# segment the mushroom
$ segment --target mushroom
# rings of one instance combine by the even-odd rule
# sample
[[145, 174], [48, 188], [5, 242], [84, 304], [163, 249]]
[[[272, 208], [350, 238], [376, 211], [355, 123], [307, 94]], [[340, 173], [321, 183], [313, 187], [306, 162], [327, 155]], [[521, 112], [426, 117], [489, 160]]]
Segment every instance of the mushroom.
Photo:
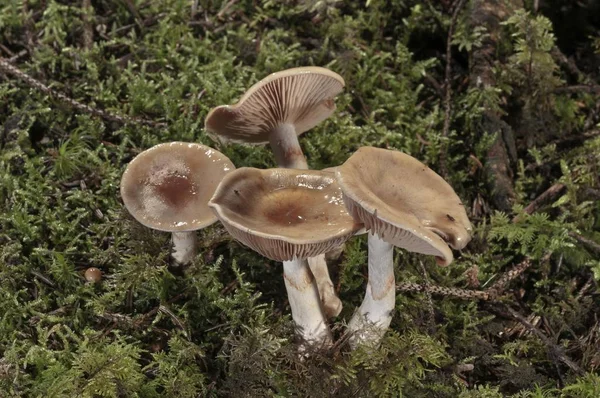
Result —
[[251, 144], [259, 144], [270, 143], [273, 152], [279, 167], [299, 169], [308, 169], [307, 164], [298, 141], [297, 136], [312, 128], [330, 116], [335, 110], [334, 97], [342, 91], [345, 85], [343, 78], [334, 72], [322, 67], [299, 67], [273, 73], [251, 87], [235, 105], [226, 105], [213, 108], [205, 119], [205, 127], [208, 132], [217, 136], [223, 141], [230, 141]]
[[343, 203], [341, 192], [332, 174], [318, 171], [307, 171], [291, 169], [274, 169], [262, 170], [251, 168], [240, 168], [225, 177], [209, 203], [220, 221], [234, 238], [267, 258], [283, 262], [284, 280], [294, 321], [304, 342], [302, 348], [308, 345], [329, 345], [332, 338], [321, 304], [316, 284], [305, 259], [320, 255], [343, 243], [361, 227], [348, 213]]
[[[343, 89], [345, 85], [344, 79], [336, 73], [321, 67], [299, 67], [273, 73], [251, 87], [235, 105], [224, 105], [212, 109], [205, 121], [205, 130], [223, 140], [251, 144], [259, 144], [270, 143], [278, 165], [283, 168], [309, 169], [297, 137], [329, 117], [336, 109], [334, 99]], [[308, 260], [310, 268], [318, 282], [319, 291], [327, 317], [335, 317], [341, 312], [342, 304], [336, 293], [328, 271], [324, 254]]]
[[94, 267], [89, 267], [91, 268], [87, 268], [84, 274], [84, 277], [87, 282], [92, 283], [99, 283], [102, 277], [102, 273], [98, 268]]
[[365, 296], [360, 308], [351, 320], [348, 327], [352, 335], [350, 342], [355, 347], [361, 343], [378, 344], [390, 324], [395, 303], [395, 282], [393, 266], [393, 245], [413, 252], [435, 256], [438, 265], [449, 265], [454, 257], [448, 245], [460, 251], [470, 241], [472, 229], [463, 204], [452, 188], [444, 179], [418, 160], [401, 152], [370, 147], [362, 147], [343, 164], [336, 169], [336, 178], [343, 192], [343, 199], [350, 214], [365, 225], [368, 232], [368, 282]]
[[175, 266], [190, 263], [196, 254], [196, 231], [214, 223], [217, 219], [208, 207], [208, 202], [223, 177], [235, 168], [231, 161], [221, 153], [209, 147], [194, 143], [172, 142], [157, 145], [141, 153], [130, 162], [121, 179], [121, 195], [126, 208], [137, 221], [146, 226], [153, 229], [172, 233], [172, 256]]

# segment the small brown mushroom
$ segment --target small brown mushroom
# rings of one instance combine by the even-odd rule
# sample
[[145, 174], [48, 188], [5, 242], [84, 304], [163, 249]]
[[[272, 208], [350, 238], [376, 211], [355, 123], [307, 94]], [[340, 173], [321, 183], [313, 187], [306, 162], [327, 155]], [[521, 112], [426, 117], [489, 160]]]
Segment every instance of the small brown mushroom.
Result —
[[223, 154], [209, 147], [194, 143], [172, 142], [157, 145], [141, 153], [130, 162], [121, 179], [121, 193], [125, 206], [135, 219], [147, 227], [172, 233], [173, 250], [172, 255], [176, 265], [189, 263], [196, 254], [196, 231], [214, 223], [217, 219], [208, 207], [208, 202], [223, 177], [235, 168], [231, 161]]
[[252, 168], [241, 168], [225, 177], [209, 203], [225, 227], [233, 237], [262, 255], [271, 259], [283, 262], [285, 283], [294, 320], [300, 329], [301, 336], [307, 344], [331, 344], [331, 335], [319, 298], [317, 287], [305, 259], [322, 254], [341, 244], [363, 226], [356, 223], [348, 214], [343, 203], [340, 190], [331, 173], [285, 169], [260, 170]]
[[84, 276], [87, 282], [92, 283], [99, 283], [102, 277], [102, 273], [98, 268], [94, 267], [89, 267], [91, 268], [87, 268], [84, 274]]
[[395, 280], [393, 266], [393, 245], [413, 252], [434, 255], [439, 265], [449, 265], [454, 257], [448, 245], [456, 249], [462, 249], [470, 241], [472, 228], [462, 203], [450, 185], [441, 177], [417, 159], [397, 151], [368, 147], [362, 147], [336, 170], [337, 181], [342, 189], [345, 203], [350, 214], [365, 225], [368, 231], [369, 255], [368, 267], [369, 277], [366, 295], [359, 310], [349, 323], [349, 329], [353, 334], [351, 345], [365, 342], [377, 344], [389, 326], [395, 302]]

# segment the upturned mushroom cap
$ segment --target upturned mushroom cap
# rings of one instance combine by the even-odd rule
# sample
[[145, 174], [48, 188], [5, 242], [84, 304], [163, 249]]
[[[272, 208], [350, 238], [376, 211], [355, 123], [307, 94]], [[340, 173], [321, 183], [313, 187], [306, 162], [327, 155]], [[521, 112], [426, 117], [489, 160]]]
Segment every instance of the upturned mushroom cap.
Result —
[[334, 97], [342, 91], [345, 85], [343, 78], [336, 73], [321, 67], [299, 67], [285, 70], [271, 74], [251, 87], [244, 95], [237, 104], [220, 106], [211, 110], [205, 121], [205, 127], [208, 132], [218, 136], [221, 140], [257, 144], [269, 142], [269, 134], [278, 126], [284, 124], [291, 124], [295, 126], [296, 135], [299, 135], [313, 127], [330, 116], [335, 110]]
[[171, 232], [192, 231], [206, 227], [217, 220], [208, 206], [208, 202], [223, 177], [235, 168], [231, 161], [223, 154], [209, 147], [200, 144], [179, 142], [172, 142], [157, 145], [139, 154], [128, 165], [121, 179], [121, 195], [126, 208], [138, 222], [153, 229]]
[[365, 224], [366, 229], [378, 235], [387, 242], [410, 251], [435, 256], [440, 265], [449, 265], [454, 258], [448, 245], [456, 249], [461, 249], [470, 241], [472, 228], [462, 202], [448, 183], [431, 169], [416, 159], [401, 152], [370, 147], [362, 147], [356, 152], [341, 166], [336, 169], [337, 180], [344, 194], [344, 200], [351, 215]]
[[240, 168], [225, 177], [209, 203], [224, 226], [233, 237], [262, 255], [276, 261], [286, 261], [318, 256], [340, 245], [352, 236], [362, 225], [355, 222], [345, 208], [340, 190], [333, 175], [313, 170]]

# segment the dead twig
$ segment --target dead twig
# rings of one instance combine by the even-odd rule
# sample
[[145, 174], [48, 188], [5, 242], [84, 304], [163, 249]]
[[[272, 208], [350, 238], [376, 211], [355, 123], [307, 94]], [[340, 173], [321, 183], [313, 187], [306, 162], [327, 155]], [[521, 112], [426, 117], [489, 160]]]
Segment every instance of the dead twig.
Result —
[[19, 69], [11, 64], [6, 58], [0, 58], [0, 72], [13, 76], [22, 81], [29, 86], [53, 97], [82, 112], [88, 114], [110, 121], [125, 124], [143, 125], [155, 128], [164, 128], [167, 124], [148, 120], [149, 119], [138, 118], [115, 114], [83, 104], [53, 89], [23, 72]]
[[[457, 0], [455, 3], [447, 36], [446, 51], [446, 60], [444, 84], [445, 92], [444, 108], [445, 108], [444, 122], [442, 136], [447, 137], [449, 133], [451, 114], [451, 99], [452, 95], [451, 82], [451, 71], [452, 67], [451, 65], [452, 55], [451, 50], [454, 31], [458, 16], [466, 0]], [[445, 144], [440, 153], [440, 166], [442, 175], [446, 176], [448, 171], [447, 168], [447, 149]]]
[[[427, 291], [424, 291], [427, 300], [428, 320], [427, 318], [428, 323], [428, 327], [430, 334], [435, 334], [435, 314], [431, 292]], [[430, 285], [429, 279], [427, 273], [427, 271], [422, 261], [419, 261], [420, 268], [423, 274], [424, 279], [427, 284]]]
[[[510, 282], [519, 276], [532, 265], [532, 260], [527, 258], [506, 271], [488, 288], [484, 290], [478, 290], [464, 289], [452, 287], [445, 287], [428, 283], [420, 284], [409, 282], [398, 283], [396, 286], [396, 291], [408, 292], [425, 293], [470, 300], [474, 299], [486, 301], [495, 301], [504, 291]], [[539, 260], [542, 262], [548, 261], [552, 253], [548, 253]]]
[[93, 25], [91, 20], [91, 16], [93, 12], [93, 8], [90, 0], [82, 0], [82, 8], [83, 12], [82, 16], [83, 26], [83, 42], [85, 50], [90, 50], [93, 46]]
[[593, 252], [597, 254], [600, 254], [600, 244], [592, 240], [574, 232], [569, 232], [569, 236], [573, 238], [580, 243]]
[[522, 274], [525, 270], [529, 268], [532, 264], [530, 259], [525, 259], [525, 260], [503, 273], [489, 288], [485, 290], [492, 298], [498, 297], [505, 289], [508, 284]]
[[553, 94], [570, 93], [578, 93], [583, 92], [592, 94], [596, 94], [600, 93], [600, 86], [590, 85], [574, 85], [572, 86], [568, 86], [558, 87], [553, 90]]
[[489, 293], [485, 291], [473, 290], [450, 287], [446, 287], [430, 284], [420, 284], [409, 282], [403, 282], [396, 285], [397, 291], [405, 292], [426, 293], [469, 300], [476, 299], [485, 301], [490, 299]]
[[[522, 211], [527, 214], [531, 214], [537, 211], [544, 204], [549, 202], [555, 198], [559, 195], [565, 190], [566, 186], [561, 183], [556, 183], [551, 186], [526, 206]], [[519, 214], [512, 219], [512, 222], [516, 222], [519, 221]]]
[[520, 323], [528, 330], [539, 338], [546, 346], [552, 357], [559, 359], [563, 363], [580, 376], [585, 373], [581, 367], [574, 362], [563, 352], [562, 348], [553, 343], [542, 331], [527, 320], [527, 318], [515, 310], [508, 306], [500, 303], [495, 303], [495, 306], [488, 306], [489, 311], [502, 317], [512, 319]]

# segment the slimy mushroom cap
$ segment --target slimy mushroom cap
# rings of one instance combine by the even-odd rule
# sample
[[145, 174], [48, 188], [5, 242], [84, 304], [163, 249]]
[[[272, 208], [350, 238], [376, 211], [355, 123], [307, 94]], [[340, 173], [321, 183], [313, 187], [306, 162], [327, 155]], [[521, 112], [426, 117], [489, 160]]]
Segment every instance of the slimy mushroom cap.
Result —
[[225, 227], [233, 237], [264, 256], [277, 261], [286, 261], [317, 256], [326, 252], [340, 245], [352, 236], [361, 226], [348, 213], [344, 205], [341, 192], [332, 174], [311, 170], [241, 168], [226, 176], [209, 203]]
[[137, 221], [146, 226], [158, 230], [172, 232], [192, 231], [206, 227], [217, 220], [207, 204], [223, 177], [235, 168], [231, 161], [223, 154], [209, 147], [194, 143], [172, 142], [157, 145], [141, 153], [130, 162], [121, 179], [121, 195], [127, 209]]

